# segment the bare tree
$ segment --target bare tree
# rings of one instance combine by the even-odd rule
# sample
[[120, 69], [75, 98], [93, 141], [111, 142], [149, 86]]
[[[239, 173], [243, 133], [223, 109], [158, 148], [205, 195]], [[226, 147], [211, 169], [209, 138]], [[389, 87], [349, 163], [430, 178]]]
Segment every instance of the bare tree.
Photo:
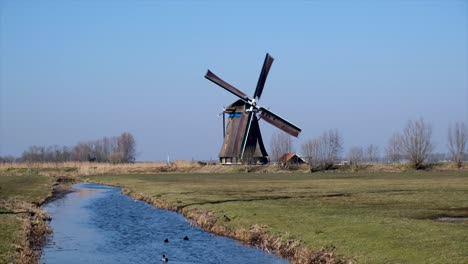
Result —
[[369, 162], [377, 162], [379, 159], [379, 150], [378, 146], [374, 145], [375, 144], [371, 144], [366, 147], [365, 154], [366, 158], [365, 159]]
[[308, 161], [312, 170], [315, 166], [322, 170], [330, 169], [338, 159], [342, 151], [342, 144], [343, 146], [342, 138], [338, 131], [339, 130], [330, 130], [325, 132], [318, 138], [309, 140], [301, 146], [302, 154]]
[[72, 152], [73, 160], [76, 161], [88, 161], [88, 159], [92, 152], [92, 147], [89, 143], [85, 142], [79, 142], [75, 147], [74, 145]]
[[465, 152], [466, 144], [468, 136], [468, 132], [466, 127], [464, 123], [459, 123], [457, 122], [454, 127], [450, 126], [448, 130], [448, 146], [450, 153], [452, 161], [456, 164], [458, 168], [462, 167], [463, 163], [463, 157]]
[[105, 137], [102, 140], [102, 144], [103, 144], [102, 148], [103, 156], [103, 161], [106, 162], [110, 161], [110, 157], [112, 154], [112, 153], [116, 152], [117, 145], [116, 142], [116, 138], [114, 137], [111, 138]]
[[342, 144], [343, 146], [343, 142], [342, 138], [337, 129], [334, 130], [330, 129], [329, 131], [324, 133], [321, 138], [322, 141], [324, 145], [324, 158], [322, 162], [322, 166], [327, 169], [333, 166], [333, 164], [337, 161], [338, 161], [340, 155], [343, 149]]
[[293, 152], [292, 141], [291, 136], [287, 134], [282, 131], [277, 131], [273, 134], [270, 145], [271, 159], [278, 162], [279, 160], [284, 154]]
[[72, 153], [71, 148], [70, 148], [66, 146], [62, 146], [61, 155], [61, 160], [59, 160], [64, 162], [67, 161], [71, 161], [72, 159]]
[[322, 155], [320, 154], [321, 144], [320, 139], [316, 138], [318, 139], [311, 139], [305, 142], [301, 147], [302, 154], [307, 160], [310, 165], [311, 166], [315, 166], [319, 164], [319, 157]]
[[402, 156], [402, 138], [400, 134], [398, 133], [394, 133], [389, 140], [385, 149], [385, 152], [387, 160], [393, 163], [398, 162], [401, 160]]
[[26, 162], [44, 162], [45, 160], [45, 147], [39, 146], [32, 146], [27, 149], [29, 150], [24, 151], [22, 155], [22, 160]]
[[104, 147], [103, 139], [99, 139], [95, 141], [94, 142], [94, 154], [95, 162], [102, 162], [106, 161], [107, 157], [105, 154]]
[[362, 147], [358, 146], [355, 146], [350, 148], [348, 156], [349, 160], [352, 165], [356, 166], [364, 160], [364, 151]]
[[18, 158], [14, 156], [10, 155], [6, 155], [4, 156], [0, 156], [0, 163], [10, 163], [17, 162], [18, 160]]
[[117, 152], [121, 154], [120, 155], [121, 162], [125, 163], [134, 162], [136, 158], [136, 143], [134, 138], [132, 134], [127, 132], [122, 133], [117, 139]]
[[23, 152], [22, 156], [17, 161], [30, 162], [62, 162], [71, 160], [71, 152], [69, 148], [65, 147], [60, 147], [56, 145], [46, 147], [40, 146], [32, 146]]
[[418, 121], [408, 121], [407, 126], [404, 128], [402, 136], [402, 148], [403, 152], [408, 158], [410, 163], [413, 167], [417, 169], [421, 169], [426, 161], [428, 157], [432, 152], [433, 148], [432, 137], [432, 129], [430, 125], [425, 122], [421, 117]]

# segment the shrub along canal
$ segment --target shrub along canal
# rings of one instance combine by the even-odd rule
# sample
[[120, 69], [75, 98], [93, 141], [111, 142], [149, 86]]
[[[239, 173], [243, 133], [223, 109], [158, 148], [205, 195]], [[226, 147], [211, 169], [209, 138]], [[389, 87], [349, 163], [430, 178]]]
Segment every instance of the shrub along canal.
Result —
[[46, 204], [44, 208], [52, 219], [50, 223], [53, 233], [44, 248], [40, 263], [52, 264], [57, 263], [160, 263], [163, 254], [167, 256], [171, 263], [289, 263], [285, 260], [251, 247], [245, 246], [234, 240], [213, 235], [193, 226], [182, 216], [174, 212], [159, 209], [140, 201], [134, 200], [120, 193], [120, 189], [101, 185], [87, 183], [74, 185], [76, 192], [69, 193], [64, 197]]

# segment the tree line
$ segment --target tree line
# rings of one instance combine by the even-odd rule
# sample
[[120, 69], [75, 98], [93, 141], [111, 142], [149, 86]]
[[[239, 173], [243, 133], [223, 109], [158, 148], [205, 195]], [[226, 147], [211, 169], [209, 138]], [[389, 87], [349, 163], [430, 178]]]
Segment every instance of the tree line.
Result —
[[135, 162], [136, 156], [136, 142], [132, 134], [128, 132], [124, 132], [120, 136], [112, 137], [104, 137], [96, 140], [84, 142], [80, 142], [74, 146], [70, 147], [66, 146], [32, 146], [30, 147], [22, 153], [21, 157], [17, 158], [10, 156], [0, 157], [0, 162], [59, 162], [74, 161], [85, 162], [83, 161], [94, 162], [127, 163]]
[[[401, 132], [394, 133], [389, 139], [387, 145], [384, 150], [385, 160], [392, 163], [406, 162], [416, 169], [423, 169], [430, 161], [431, 156], [433, 156], [434, 144], [432, 138], [432, 126], [421, 118], [417, 120], [409, 120]], [[343, 161], [342, 157], [343, 151], [343, 140], [342, 136], [337, 129], [332, 129], [322, 133], [320, 136], [308, 140], [301, 145], [301, 154], [308, 162], [312, 171], [317, 170], [326, 170], [331, 168], [338, 163]], [[449, 152], [449, 159], [455, 163], [457, 167], [463, 167], [463, 161], [466, 157], [466, 146], [468, 138], [468, 131], [465, 123], [456, 123], [449, 127], [447, 135], [447, 145]], [[379, 147], [373, 144], [365, 146], [351, 146], [346, 157], [348, 162], [352, 165], [357, 165], [364, 162], [377, 162], [381, 160]], [[273, 161], [278, 161], [283, 154], [293, 152], [292, 149], [291, 137], [283, 132], [278, 132], [272, 137], [271, 146], [271, 156]]]

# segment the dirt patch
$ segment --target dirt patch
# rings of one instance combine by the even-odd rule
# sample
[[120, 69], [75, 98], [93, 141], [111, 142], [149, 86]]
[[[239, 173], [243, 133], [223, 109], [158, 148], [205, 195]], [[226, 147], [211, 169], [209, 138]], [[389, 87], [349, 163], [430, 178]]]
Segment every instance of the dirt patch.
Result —
[[449, 222], [468, 221], [468, 217], [440, 217], [434, 220], [440, 221]]
[[468, 208], [449, 208], [451, 209], [446, 209], [451, 212], [456, 212], [463, 213], [468, 215]]
[[329, 194], [321, 196], [322, 197], [349, 197], [352, 195], [348, 193], [335, 193], [333, 194]]
[[468, 221], [468, 208], [448, 208], [450, 209], [445, 209], [435, 215], [431, 217], [429, 217], [433, 220], [445, 222], [463, 222]]

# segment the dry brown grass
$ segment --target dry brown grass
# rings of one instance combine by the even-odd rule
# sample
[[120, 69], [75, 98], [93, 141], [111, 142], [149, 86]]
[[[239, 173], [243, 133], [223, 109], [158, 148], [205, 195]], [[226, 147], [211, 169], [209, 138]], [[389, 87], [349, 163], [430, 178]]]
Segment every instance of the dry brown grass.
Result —
[[[41, 175], [58, 177], [59, 176], [66, 176], [73, 177], [95, 175], [116, 174], [147, 174], [170, 173], [287, 173], [291, 172], [302, 173], [310, 173], [309, 165], [290, 166], [287, 170], [275, 165], [235, 165], [203, 164], [198, 162], [179, 160], [169, 164], [164, 162], [155, 162], [133, 163], [120, 164], [104, 163], [76, 162], [50, 163], [0, 163], [0, 175]], [[346, 171], [390, 172], [400, 172], [414, 170], [406, 164], [363, 163], [357, 167], [351, 166], [338, 166], [329, 172], [337, 171], [339, 172]], [[468, 163], [465, 162], [461, 168], [457, 168], [454, 163], [445, 163], [431, 164], [426, 166], [426, 170], [441, 171], [468, 171]]]
[[270, 234], [268, 226], [255, 224], [248, 229], [243, 228], [235, 229], [228, 227], [222, 224], [222, 220], [216, 217], [214, 213], [210, 211], [199, 209], [191, 209], [179, 211], [185, 216], [197, 225], [210, 232], [216, 234], [233, 238], [247, 244], [258, 248], [270, 253], [280, 256], [298, 264], [327, 264], [354, 263], [354, 259], [348, 259], [338, 258], [334, 248], [324, 248], [319, 251], [315, 251], [304, 245], [301, 241], [286, 239], [285, 237], [272, 235]]
[[149, 174], [175, 172], [190, 172], [198, 169], [202, 166], [196, 162], [182, 161], [176, 161], [170, 164], [153, 162], [141, 163], [130, 163], [122, 164], [102, 163], [80, 162], [47, 163], [0, 163], [0, 175], [14, 175], [35, 174], [39, 174], [47, 176], [84, 176], [91, 175], [114, 174]]
[[46, 222], [50, 219], [45, 212], [32, 203], [16, 200], [0, 200], [0, 207], [10, 211], [11, 214], [15, 214], [20, 221], [21, 225], [20, 233], [16, 242], [15, 240], [16, 258], [16, 263], [21, 264], [38, 263], [40, 255], [40, 251], [47, 234], [51, 233], [51, 230]]
[[[365, 163], [361, 165], [360, 171], [377, 172], [398, 172], [411, 171], [415, 169], [408, 164], [403, 163], [399, 164], [375, 163]], [[424, 167], [423, 170], [434, 171], [468, 171], [468, 163], [466, 162], [459, 168], [452, 162], [446, 162], [444, 163], [439, 163], [429, 164]]]
[[[69, 176], [71, 177], [110, 174], [146, 174], [169, 173], [222, 173], [255, 172], [261, 173], [288, 172], [276, 166], [256, 166], [234, 165], [204, 164], [190, 161], [178, 160], [169, 164], [162, 162], [131, 163], [123, 164], [101, 163], [79, 162], [47, 163], [0, 163], [0, 175], [14, 175], [37, 174], [48, 176]], [[307, 173], [307, 166], [300, 168]]]

